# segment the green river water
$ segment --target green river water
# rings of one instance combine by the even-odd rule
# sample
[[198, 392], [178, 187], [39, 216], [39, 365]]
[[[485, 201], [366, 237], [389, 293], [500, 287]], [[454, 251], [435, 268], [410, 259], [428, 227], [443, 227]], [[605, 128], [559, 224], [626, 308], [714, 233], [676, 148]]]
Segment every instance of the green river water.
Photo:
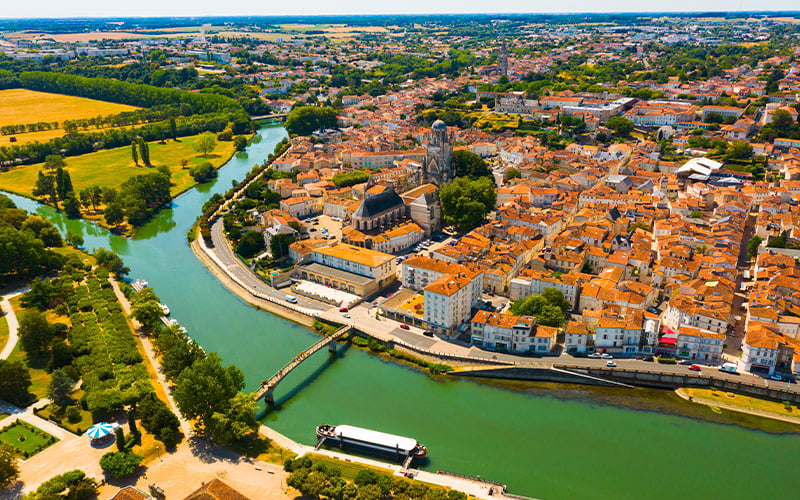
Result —
[[[277, 388], [278, 407], [263, 418], [263, 422], [299, 442], [313, 444], [315, 425], [347, 423], [414, 437], [429, 447], [429, 470], [442, 469], [504, 482], [512, 493], [546, 499], [617, 498], [798, 498], [800, 494], [800, 434], [774, 434], [674, 415], [604, 404], [589, 392], [581, 397], [555, 397], [543, 391], [515, 391], [465, 380], [435, 379], [414, 369], [384, 360], [354, 348], [343, 349], [338, 358], [332, 361], [325, 350], [306, 361]], [[214, 182], [186, 192], [131, 239], [119, 238], [87, 222], [66, 220], [62, 214], [24, 198], [12, 196], [18, 206], [47, 217], [61, 229], [82, 232], [88, 250], [104, 246], [121, 254], [133, 277], [147, 280], [171, 310], [172, 314], [207, 351], [217, 351], [227, 363], [235, 363], [244, 371], [249, 391], [318, 337], [305, 328], [249, 306], [220, 284], [193, 254], [185, 238], [203, 203], [215, 192], [225, 192], [233, 179], [242, 180], [253, 164], [262, 162], [286, 132], [280, 126], [261, 129], [262, 141], [248, 148], [249, 159], [231, 159]]]

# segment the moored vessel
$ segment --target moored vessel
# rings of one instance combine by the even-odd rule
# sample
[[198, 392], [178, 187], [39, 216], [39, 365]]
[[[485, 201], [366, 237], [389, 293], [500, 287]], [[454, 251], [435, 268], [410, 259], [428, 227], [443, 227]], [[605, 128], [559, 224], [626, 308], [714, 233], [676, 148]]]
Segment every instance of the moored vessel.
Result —
[[324, 442], [331, 442], [343, 449], [348, 448], [358, 448], [368, 452], [393, 455], [399, 459], [415, 459], [420, 460], [425, 458], [427, 454], [427, 448], [412, 438], [396, 435], [349, 425], [339, 425], [335, 426], [324, 424], [317, 427], [316, 432], [320, 445]]

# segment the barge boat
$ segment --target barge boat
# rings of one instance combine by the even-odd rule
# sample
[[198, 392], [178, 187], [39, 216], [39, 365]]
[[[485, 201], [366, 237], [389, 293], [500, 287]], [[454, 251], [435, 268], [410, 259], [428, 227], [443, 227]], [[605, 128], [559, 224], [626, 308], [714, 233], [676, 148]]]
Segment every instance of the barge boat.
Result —
[[392, 455], [401, 460], [423, 460], [427, 454], [427, 448], [414, 439], [348, 425], [339, 425], [335, 426], [324, 424], [317, 427], [316, 432], [320, 445], [324, 442], [330, 442], [337, 445], [343, 449], [347, 448], [360, 449], [368, 452]]

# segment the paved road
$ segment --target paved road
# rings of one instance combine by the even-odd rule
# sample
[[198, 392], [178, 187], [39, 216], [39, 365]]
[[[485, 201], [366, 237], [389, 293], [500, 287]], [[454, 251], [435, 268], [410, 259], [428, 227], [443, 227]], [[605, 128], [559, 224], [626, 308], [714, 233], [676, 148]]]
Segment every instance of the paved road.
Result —
[[[245, 265], [235, 254], [225, 237], [221, 219], [215, 222], [211, 228], [212, 240], [214, 245], [213, 249], [219, 259], [226, 267], [231, 272], [246, 285], [260, 293], [274, 298], [280, 301], [284, 301], [286, 295], [286, 291], [281, 291], [274, 288], [264, 282], [249, 269]], [[298, 296], [298, 302], [294, 305], [309, 309], [321, 312], [328, 309], [330, 306]]]
[[9, 330], [9, 337], [5, 345], [0, 353], [0, 359], [7, 359], [12, 352], [18, 341], [18, 322], [13, 308], [10, 303], [10, 300], [18, 295], [26, 292], [30, 288], [26, 287], [2, 296], [2, 300], [0, 300], [0, 306], [5, 316]]

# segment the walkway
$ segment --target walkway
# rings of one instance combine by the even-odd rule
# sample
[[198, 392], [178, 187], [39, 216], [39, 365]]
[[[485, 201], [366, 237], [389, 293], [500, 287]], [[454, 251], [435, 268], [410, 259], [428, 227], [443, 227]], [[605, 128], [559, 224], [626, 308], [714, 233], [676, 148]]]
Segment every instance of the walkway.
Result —
[[13, 351], [18, 341], [18, 330], [19, 324], [13, 308], [10, 302], [11, 299], [19, 295], [28, 291], [29, 287], [24, 287], [2, 296], [2, 300], [0, 300], [0, 306], [5, 316], [9, 330], [9, 337], [7, 342], [0, 353], [0, 359], [7, 359]]
[[[164, 390], [171, 410], [178, 416], [182, 432], [188, 438], [194, 435], [190, 423], [184, 419], [179, 410], [172, 397], [172, 388], [166, 379], [156, 356], [149, 337], [145, 334], [141, 332], [141, 326], [135, 319], [131, 318], [130, 321], [140, 333], [139, 338], [149, 362], [156, 374], [157, 380]], [[117, 298], [122, 306], [126, 316], [130, 316], [131, 310], [130, 303], [121, 290], [117, 282], [112, 277], [109, 280]]]
[[267, 395], [267, 402], [271, 402], [269, 395], [275, 388], [279, 382], [283, 380], [292, 370], [298, 366], [305, 360], [326, 346], [331, 346], [332, 351], [335, 351], [336, 340], [350, 331], [354, 327], [351, 325], [342, 327], [334, 333], [325, 336], [300, 354], [296, 356], [289, 362], [280, 369], [269, 379], [263, 382], [256, 394], [256, 402]]
[[489, 491], [493, 485], [488, 483], [467, 478], [444, 474], [439, 474], [413, 469], [404, 469], [401, 465], [379, 461], [359, 456], [349, 455], [343, 452], [324, 449], [317, 450], [313, 447], [298, 443], [267, 427], [262, 425], [260, 432], [273, 442], [301, 456], [305, 454], [315, 454], [327, 456], [336, 459], [391, 471], [396, 476], [404, 476], [408, 473], [412, 474], [415, 479], [431, 484], [454, 489], [461, 491], [470, 496], [487, 500], [502, 498], [513, 498], [508, 496], [498, 494], [490, 495]]

